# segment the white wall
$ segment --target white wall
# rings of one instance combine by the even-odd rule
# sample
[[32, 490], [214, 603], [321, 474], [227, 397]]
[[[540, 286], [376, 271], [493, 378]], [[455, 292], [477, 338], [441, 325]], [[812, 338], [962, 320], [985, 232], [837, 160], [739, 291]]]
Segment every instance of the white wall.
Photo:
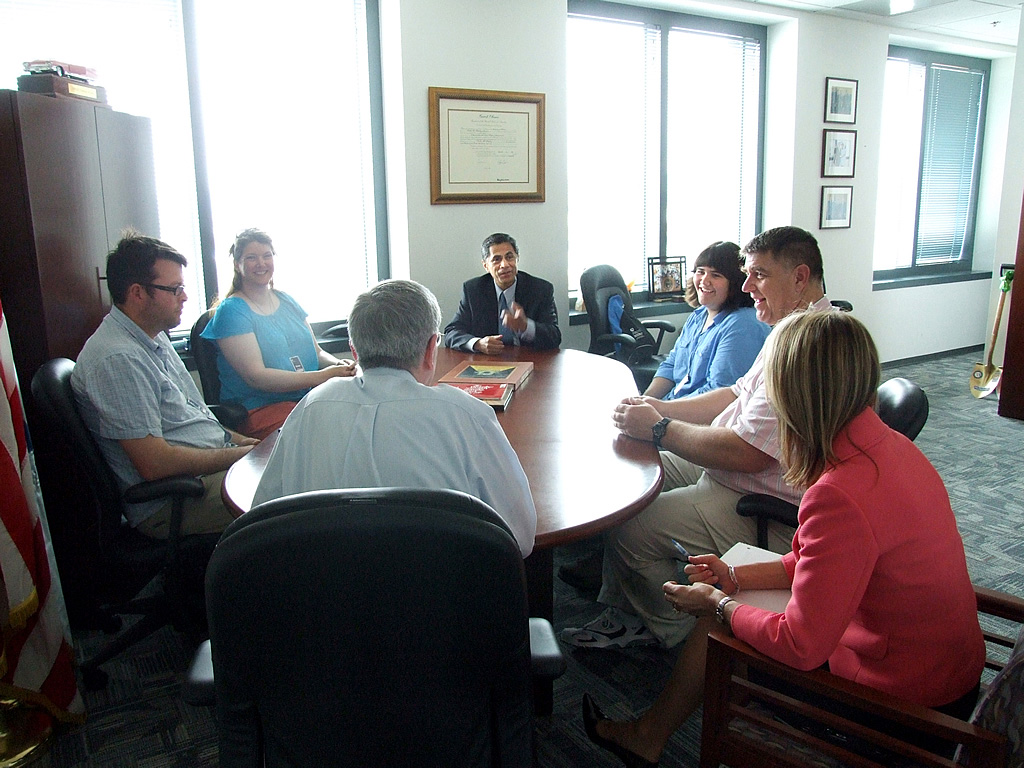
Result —
[[[422, 281], [436, 293], [447, 318], [456, 310], [461, 282], [480, 272], [478, 243], [492, 231], [508, 231], [520, 241], [523, 268], [553, 281], [558, 298], [567, 294], [565, 124], [565, 0], [382, 0], [385, 67], [385, 96], [394, 272]], [[766, 21], [764, 5], [730, 1], [730, 17], [749, 15], [769, 27], [764, 226], [795, 224], [814, 232], [822, 247], [829, 295], [854, 302], [856, 313], [872, 330], [883, 360], [901, 359], [985, 343], [993, 309], [994, 286], [985, 280], [883, 291], [871, 291], [880, 114], [887, 47], [891, 42], [934, 48], [958, 47], [955, 41], [933, 37], [917, 40], [880, 25], [792, 11], [779, 11]], [[546, 202], [529, 204], [429, 205], [427, 88], [431, 86], [542, 92], [546, 94]], [[1009, 50], [996, 46], [987, 49], [1000, 58], [994, 64], [988, 116], [975, 267], [983, 270], [1013, 258], [1024, 184], [1024, 155], [1004, 150], [1024, 143], [1024, 72]], [[851, 229], [819, 230], [821, 140], [823, 123], [824, 85], [827, 76], [859, 80], [856, 171], [854, 190]], [[568, 328], [564, 300], [558, 306], [567, 347], [586, 348], [589, 336], [585, 327]]]
[[[393, 93], [385, 96], [389, 169], [404, 180], [407, 231], [392, 226], [392, 252], [396, 275], [409, 275], [435, 292], [446, 318], [451, 318], [457, 306], [462, 282], [482, 272], [479, 245], [486, 236], [497, 231], [510, 233], [519, 243], [522, 270], [543, 276], [554, 284], [556, 297], [567, 297], [566, 96], [565, 71], [566, 41], [566, 3], [552, 0], [382, 0], [382, 20], [400, 13], [400, 50], [394, 46], [394, 29], [384, 29], [384, 56], [401, 56], [401, 115], [394, 114]], [[545, 93], [546, 201], [541, 203], [430, 205], [427, 90], [430, 86]], [[405, 169], [393, 170], [391, 149], [396, 141], [402, 141]], [[563, 333], [568, 330], [567, 298], [557, 302]], [[401, 217], [401, 202], [389, 207], [390, 218]], [[384, 89], [395, 88], [394, 73], [388, 71]]]

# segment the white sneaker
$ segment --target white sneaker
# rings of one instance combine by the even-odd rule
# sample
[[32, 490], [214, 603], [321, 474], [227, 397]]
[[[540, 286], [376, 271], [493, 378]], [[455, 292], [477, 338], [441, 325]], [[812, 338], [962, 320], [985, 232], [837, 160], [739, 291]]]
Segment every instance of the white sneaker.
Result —
[[625, 648], [632, 646], [649, 645], [657, 645], [658, 641], [637, 616], [628, 614], [614, 607], [608, 607], [601, 615], [581, 628], [566, 628], [561, 631], [560, 637], [562, 641], [574, 646], [584, 648], [608, 648], [612, 647]]

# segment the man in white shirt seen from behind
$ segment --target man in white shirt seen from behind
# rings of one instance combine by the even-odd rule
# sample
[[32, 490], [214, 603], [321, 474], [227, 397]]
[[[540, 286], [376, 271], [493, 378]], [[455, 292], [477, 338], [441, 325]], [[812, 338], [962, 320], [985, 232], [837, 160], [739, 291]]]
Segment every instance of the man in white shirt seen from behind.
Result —
[[253, 505], [286, 495], [313, 490], [370, 487], [404, 487], [459, 490], [478, 498], [492, 507], [511, 529], [525, 558], [532, 551], [537, 525], [536, 511], [525, 474], [491, 407], [464, 392], [446, 385], [430, 386], [436, 365], [441, 313], [435, 297], [422, 285], [409, 280], [387, 280], [358, 296], [349, 315], [350, 346], [362, 372], [352, 379], [334, 379], [315, 388], [300, 401], [283, 426], [255, 494]]

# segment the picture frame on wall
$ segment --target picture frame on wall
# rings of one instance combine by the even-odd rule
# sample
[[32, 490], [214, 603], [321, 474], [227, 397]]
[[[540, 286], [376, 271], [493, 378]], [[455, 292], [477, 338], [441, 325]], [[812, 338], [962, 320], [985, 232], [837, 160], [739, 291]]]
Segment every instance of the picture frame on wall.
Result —
[[820, 229], [850, 228], [852, 219], [852, 204], [853, 186], [823, 186], [821, 194]]
[[824, 122], [856, 124], [858, 81], [856, 80], [826, 77]]
[[855, 174], [856, 130], [842, 130], [826, 129], [823, 131], [821, 177], [830, 177], [853, 178]]
[[429, 87], [428, 99], [431, 204], [522, 202], [545, 202], [545, 94]]
[[659, 257], [648, 257], [648, 287], [651, 301], [682, 300], [685, 291], [686, 275], [686, 257], [667, 257], [663, 259]]

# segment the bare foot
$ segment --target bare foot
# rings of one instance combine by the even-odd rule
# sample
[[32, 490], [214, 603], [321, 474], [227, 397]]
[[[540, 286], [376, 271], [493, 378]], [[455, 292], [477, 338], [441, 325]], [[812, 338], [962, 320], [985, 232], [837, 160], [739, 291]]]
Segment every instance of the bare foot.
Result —
[[599, 735], [629, 750], [653, 763], [657, 763], [660, 758], [662, 749], [654, 745], [650, 739], [645, 737], [639, 721], [631, 721], [625, 722], [603, 719], [596, 722], [596, 730]]

